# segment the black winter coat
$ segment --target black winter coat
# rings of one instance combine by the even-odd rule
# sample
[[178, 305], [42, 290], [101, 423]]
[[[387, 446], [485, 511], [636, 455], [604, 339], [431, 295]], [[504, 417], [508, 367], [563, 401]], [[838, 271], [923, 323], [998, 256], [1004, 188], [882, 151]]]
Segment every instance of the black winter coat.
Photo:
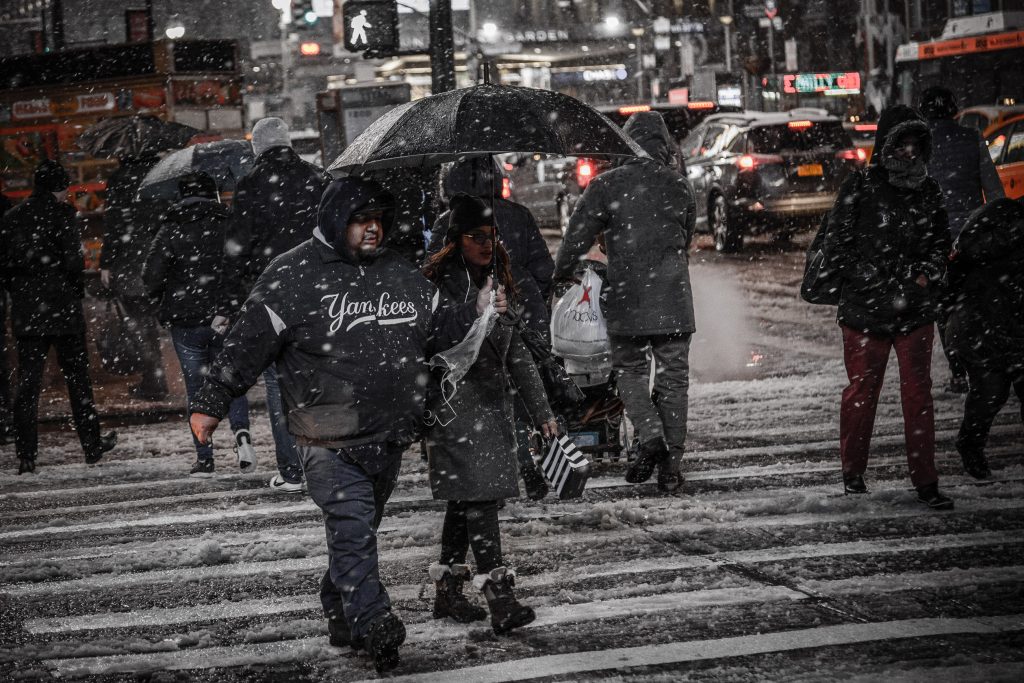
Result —
[[950, 315], [946, 325], [945, 343], [950, 350], [968, 364], [1024, 378], [1024, 208], [1020, 203], [1007, 199], [999, 199], [986, 205], [971, 215], [956, 244], [948, 275]]
[[993, 201], [1004, 196], [1004, 189], [983, 139], [977, 130], [962, 126], [952, 119], [930, 120], [929, 126], [933, 139], [932, 143], [933, 153], [928, 165], [929, 173], [938, 183], [942, 191], [953, 240], [959, 235], [970, 213], [981, 206], [986, 201]]
[[288, 251], [308, 240], [317, 224], [317, 210], [329, 179], [321, 169], [302, 160], [294, 150], [280, 145], [264, 151], [256, 160], [253, 169], [237, 183], [232, 205], [233, 218], [227, 234], [227, 278], [240, 284], [247, 291], [275, 257]]
[[[838, 323], [865, 333], [881, 336], [902, 335], [936, 320], [939, 283], [945, 272], [951, 241], [940, 188], [933, 179], [927, 177], [921, 186], [913, 189], [899, 188], [889, 183], [887, 171], [879, 164], [847, 177], [842, 185], [829, 217], [825, 248], [843, 279], [838, 315]], [[921, 273], [928, 277], [928, 284], [922, 287], [914, 281]]]
[[215, 315], [228, 315], [239, 307], [243, 298], [224, 276], [224, 240], [230, 216], [226, 207], [211, 199], [187, 198], [170, 209], [147, 255], [142, 274], [147, 296], [160, 298], [159, 319], [163, 324], [187, 327], [208, 325]]
[[73, 206], [56, 200], [51, 192], [33, 192], [30, 197], [6, 213], [0, 221], [0, 281], [11, 294], [12, 330], [19, 337], [54, 335], [82, 334], [85, 328], [82, 304], [84, 292], [81, 238]]
[[135, 197], [140, 185], [148, 173], [160, 160], [154, 154], [141, 158], [126, 160], [108, 179], [105, 197], [103, 246], [100, 259], [100, 267], [111, 272], [113, 290], [123, 297], [139, 297], [143, 289], [141, 274], [143, 263], [163, 219], [163, 212], [169, 207], [163, 202], [136, 202]]
[[276, 363], [289, 430], [300, 443], [335, 448], [384, 443], [410, 444], [419, 432], [428, 381], [426, 359], [436, 350], [450, 347], [465, 335], [476, 316], [475, 301], [435, 316], [437, 289], [407, 260], [386, 250], [370, 260], [356, 258], [341, 245], [349, 215], [369, 200], [370, 195], [351, 197], [349, 178], [333, 183], [324, 198], [320, 222], [311, 239], [272, 261], [254, 286], [203, 386], [192, 402], [191, 411], [218, 417], [226, 416], [231, 400], [246, 393], [269, 364]]

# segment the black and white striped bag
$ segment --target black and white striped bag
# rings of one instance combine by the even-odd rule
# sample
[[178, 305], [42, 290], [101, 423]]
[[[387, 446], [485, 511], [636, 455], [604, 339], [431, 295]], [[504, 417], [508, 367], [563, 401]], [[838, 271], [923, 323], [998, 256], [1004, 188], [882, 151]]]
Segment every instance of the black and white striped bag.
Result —
[[547, 453], [541, 463], [541, 468], [545, 477], [555, 490], [559, 499], [581, 498], [590, 472], [590, 463], [586, 456], [578, 449], [569, 437], [562, 435], [551, 441]]

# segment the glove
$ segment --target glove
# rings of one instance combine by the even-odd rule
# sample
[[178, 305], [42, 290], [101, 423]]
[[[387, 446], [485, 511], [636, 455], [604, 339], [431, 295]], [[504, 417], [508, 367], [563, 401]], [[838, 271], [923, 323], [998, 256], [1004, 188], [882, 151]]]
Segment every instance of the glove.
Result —
[[219, 335], [225, 335], [230, 327], [230, 322], [227, 317], [220, 315], [216, 315], [211, 322], [210, 327]]

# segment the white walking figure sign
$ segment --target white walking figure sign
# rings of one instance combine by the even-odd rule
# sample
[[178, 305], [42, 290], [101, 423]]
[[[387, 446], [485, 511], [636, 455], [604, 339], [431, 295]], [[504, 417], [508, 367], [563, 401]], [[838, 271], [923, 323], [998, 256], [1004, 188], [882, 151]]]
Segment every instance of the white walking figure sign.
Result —
[[366, 32], [366, 28], [372, 28], [372, 24], [369, 23], [366, 10], [361, 10], [358, 16], [354, 17], [351, 22], [352, 35], [351, 40], [352, 45], [357, 45], [361, 41], [368, 46], [368, 38]]

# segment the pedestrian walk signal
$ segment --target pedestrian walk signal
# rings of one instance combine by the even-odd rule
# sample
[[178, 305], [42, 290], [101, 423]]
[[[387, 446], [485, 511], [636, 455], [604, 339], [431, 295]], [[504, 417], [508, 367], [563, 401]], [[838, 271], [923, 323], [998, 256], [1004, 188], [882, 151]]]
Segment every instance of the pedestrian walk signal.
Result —
[[382, 56], [392, 53], [398, 49], [398, 12], [395, 0], [348, 0], [343, 7], [344, 41], [345, 48], [351, 52], [370, 53], [366, 56]]

